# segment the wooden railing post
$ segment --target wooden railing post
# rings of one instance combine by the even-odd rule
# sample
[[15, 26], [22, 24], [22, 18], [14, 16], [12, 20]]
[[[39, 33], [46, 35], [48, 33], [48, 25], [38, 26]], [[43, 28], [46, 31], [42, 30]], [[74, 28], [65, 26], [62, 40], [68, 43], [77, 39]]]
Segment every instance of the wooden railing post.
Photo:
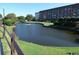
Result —
[[14, 28], [13, 27], [13, 31], [11, 35], [11, 55], [15, 55], [16, 54], [15, 50], [16, 51], [14, 46], [15, 36]]

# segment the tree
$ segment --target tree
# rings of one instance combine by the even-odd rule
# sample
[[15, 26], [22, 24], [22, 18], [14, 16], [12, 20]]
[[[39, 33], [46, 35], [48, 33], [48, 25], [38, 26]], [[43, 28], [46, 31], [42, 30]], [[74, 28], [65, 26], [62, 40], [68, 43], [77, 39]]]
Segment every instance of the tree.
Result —
[[29, 21], [33, 20], [33, 15], [29, 14], [28, 14], [25, 19]]
[[2, 14], [0, 14], [0, 18], [2, 18]]
[[25, 17], [23, 16], [19, 16], [17, 17], [19, 22], [24, 23], [25, 21]]
[[36, 21], [36, 18], [34, 16], [32, 20], [35, 21]]
[[16, 23], [17, 20], [16, 15], [17, 14], [11, 13], [10, 13], [6, 15], [4, 19], [4, 24], [11, 26]]
[[12, 13], [8, 13], [10, 14], [7, 14], [5, 18], [8, 19], [16, 19], [16, 14]]
[[15, 24], [16, 21], [14, 20], [8, 19], [4, 19], [4, 24], [6, 24], [8, 26], [13, 26], [11, 25]]

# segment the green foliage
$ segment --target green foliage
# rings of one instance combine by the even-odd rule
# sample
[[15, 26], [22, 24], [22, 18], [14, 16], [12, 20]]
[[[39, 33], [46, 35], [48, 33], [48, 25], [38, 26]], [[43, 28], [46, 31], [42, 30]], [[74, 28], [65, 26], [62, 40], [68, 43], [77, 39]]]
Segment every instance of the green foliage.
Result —
[[8, 25], [6, 26], [10, 26], [14, 24], [15, 24], [16, 20], [12, 19], [5, 19], [4, 22], [4, 24]]
[[16, 18], [18, 18], [17, 22], [18, 21], [22, 23], [26, 22], [25, 21], [25, 17], [23, 16], [19, 16]]
[[29, 21], [33, 20], [33, 15], [28, 14], [25, 19]]
[[76, 41], [79, 45], [79, 38], [75, 39], [75, 43]]
[[16, 14], [12, 13], [8, 13], [10, 14], [7, 14], [5, 18], [8, 19], [16, 19]]
[[11, 13], [10, 13], [6, 15], [4, 19], [4, 24], [10, 26], [16, 23], [17, 20], [16, 15], [17, 14]]
[[36, 19], [37, 18], [33, 17], [32, 21], [36, 21]]

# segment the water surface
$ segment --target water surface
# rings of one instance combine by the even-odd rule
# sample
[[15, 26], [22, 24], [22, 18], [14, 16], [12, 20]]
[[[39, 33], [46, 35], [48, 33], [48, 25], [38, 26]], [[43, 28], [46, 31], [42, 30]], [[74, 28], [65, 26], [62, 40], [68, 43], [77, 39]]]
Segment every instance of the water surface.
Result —
[[16, 30], [16, 35], [23, 40], [30, 42], [31, 42], [42, 45], [51, 46], [53, 46], [62, 47], [60, 46], [65, 47], [69, 47], [67, 46], [71, 47], [74, 47], [79, 46], [79, 44], [78, 44], [75, 42], [69, 40], [75, 38], [75, 36], [67, 33], [63, 31], [51, 28], [48, 28], [44, 27], [40, 24], [17, 24], [16, 27], [15, 32]]

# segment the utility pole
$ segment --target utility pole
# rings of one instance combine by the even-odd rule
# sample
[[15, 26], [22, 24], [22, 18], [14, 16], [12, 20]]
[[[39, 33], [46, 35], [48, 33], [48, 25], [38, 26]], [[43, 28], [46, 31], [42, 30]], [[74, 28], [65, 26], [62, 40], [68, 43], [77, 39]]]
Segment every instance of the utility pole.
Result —
[[4, 24], [5, 16], [5, 9], [3, 7], [3, 28], [4, 30], [3, 35], [3, 39], [5, 36], [5, 22]]

